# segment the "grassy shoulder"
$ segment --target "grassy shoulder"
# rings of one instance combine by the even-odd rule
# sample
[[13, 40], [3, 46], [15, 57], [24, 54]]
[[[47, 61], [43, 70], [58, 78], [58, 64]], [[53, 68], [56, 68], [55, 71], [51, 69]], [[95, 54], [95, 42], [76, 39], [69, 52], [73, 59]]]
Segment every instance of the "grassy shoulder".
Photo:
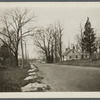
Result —
[[27, 76], [27, 70], [30, 68], [25, 68], [21, 69], [17, 67], [11, 67], [7, 66], [9, 67], [0, 67], [0, 92], [20, 92], [21, 90], [21, 83], [23, 79]]
[[80, 66], [89, 67], [100, 67], [100, 60], [93, 61], [87, 60], [67, 60], [69, 61], [64, 61], [59, 64], [68, 65]]

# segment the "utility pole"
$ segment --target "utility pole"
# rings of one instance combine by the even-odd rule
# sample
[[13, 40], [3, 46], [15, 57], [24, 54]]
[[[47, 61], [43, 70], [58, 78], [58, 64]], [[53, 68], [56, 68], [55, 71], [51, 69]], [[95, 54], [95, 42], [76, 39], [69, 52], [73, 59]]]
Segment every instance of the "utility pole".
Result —
[[26, 63], [27, 61], [27, 53], [26, 42], [25, 43], [25, 53]]
[[[21, 40], [21, 44], [22, 56], [22, 69], [24, 66], [24, 57], [23, 48], [22, 35], [22, 27], [20, 27]], [[21, 23], [21, 14], [20, 16], [20, 25]]]

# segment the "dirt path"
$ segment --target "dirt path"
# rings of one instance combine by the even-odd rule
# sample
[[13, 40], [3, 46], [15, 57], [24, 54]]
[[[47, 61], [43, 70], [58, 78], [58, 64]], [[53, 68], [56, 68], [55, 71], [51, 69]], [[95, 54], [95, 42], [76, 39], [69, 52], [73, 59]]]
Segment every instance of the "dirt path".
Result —
[[53, 92], [57, 91], [60, 92], [71, 91], [75, 92], [73, 91], [100, 91], [100, 68], [92, 68], [86, 67], [88, 68], [73, 66], [62, 65], [50, 64], [36, 64], [39, 69], [41, 74], [42, 74], [43, 77], [44, 75], [44, 82], [50, 85], [51, 86], [51, 90], [49, 91], [55, 91]]

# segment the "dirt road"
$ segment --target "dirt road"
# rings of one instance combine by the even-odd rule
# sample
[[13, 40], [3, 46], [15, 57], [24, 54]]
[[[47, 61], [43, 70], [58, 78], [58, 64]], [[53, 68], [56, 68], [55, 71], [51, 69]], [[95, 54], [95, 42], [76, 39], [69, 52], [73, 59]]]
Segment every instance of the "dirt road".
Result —
[[65, 92], [65, 91], [69, 92], [73, 91], [71, 92], [80, 91], [100, 91], [100, 68], [84, 67], [71, 66], [65, 65], [49, 64], [34, 64], [39, 68], [40, 72], [44, 78], [44, 82], [50, 85], [51, 86], [51, 90], [49, 91], [58, 92], [56, 91], [61, 92]]

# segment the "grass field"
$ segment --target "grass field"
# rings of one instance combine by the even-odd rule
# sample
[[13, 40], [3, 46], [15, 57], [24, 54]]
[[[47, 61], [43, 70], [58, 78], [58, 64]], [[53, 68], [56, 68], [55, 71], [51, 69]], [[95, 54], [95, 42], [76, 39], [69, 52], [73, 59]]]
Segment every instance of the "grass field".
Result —
[[21, 83], [23, 79], [27, 76], [27, 72], [28, 68], [24, 68], [22, 69], [15, 67], [0, 67], [0, 92], [20, 92], [21, 90], [20, 91], [21, 87]]
[[100, 60], [93, 61], [87, 60], [68, 60], [70, 61], [65, 61], [60, 63], [60, 64], [67, 65], [82, 66], [87, 67], [100, 67]]

